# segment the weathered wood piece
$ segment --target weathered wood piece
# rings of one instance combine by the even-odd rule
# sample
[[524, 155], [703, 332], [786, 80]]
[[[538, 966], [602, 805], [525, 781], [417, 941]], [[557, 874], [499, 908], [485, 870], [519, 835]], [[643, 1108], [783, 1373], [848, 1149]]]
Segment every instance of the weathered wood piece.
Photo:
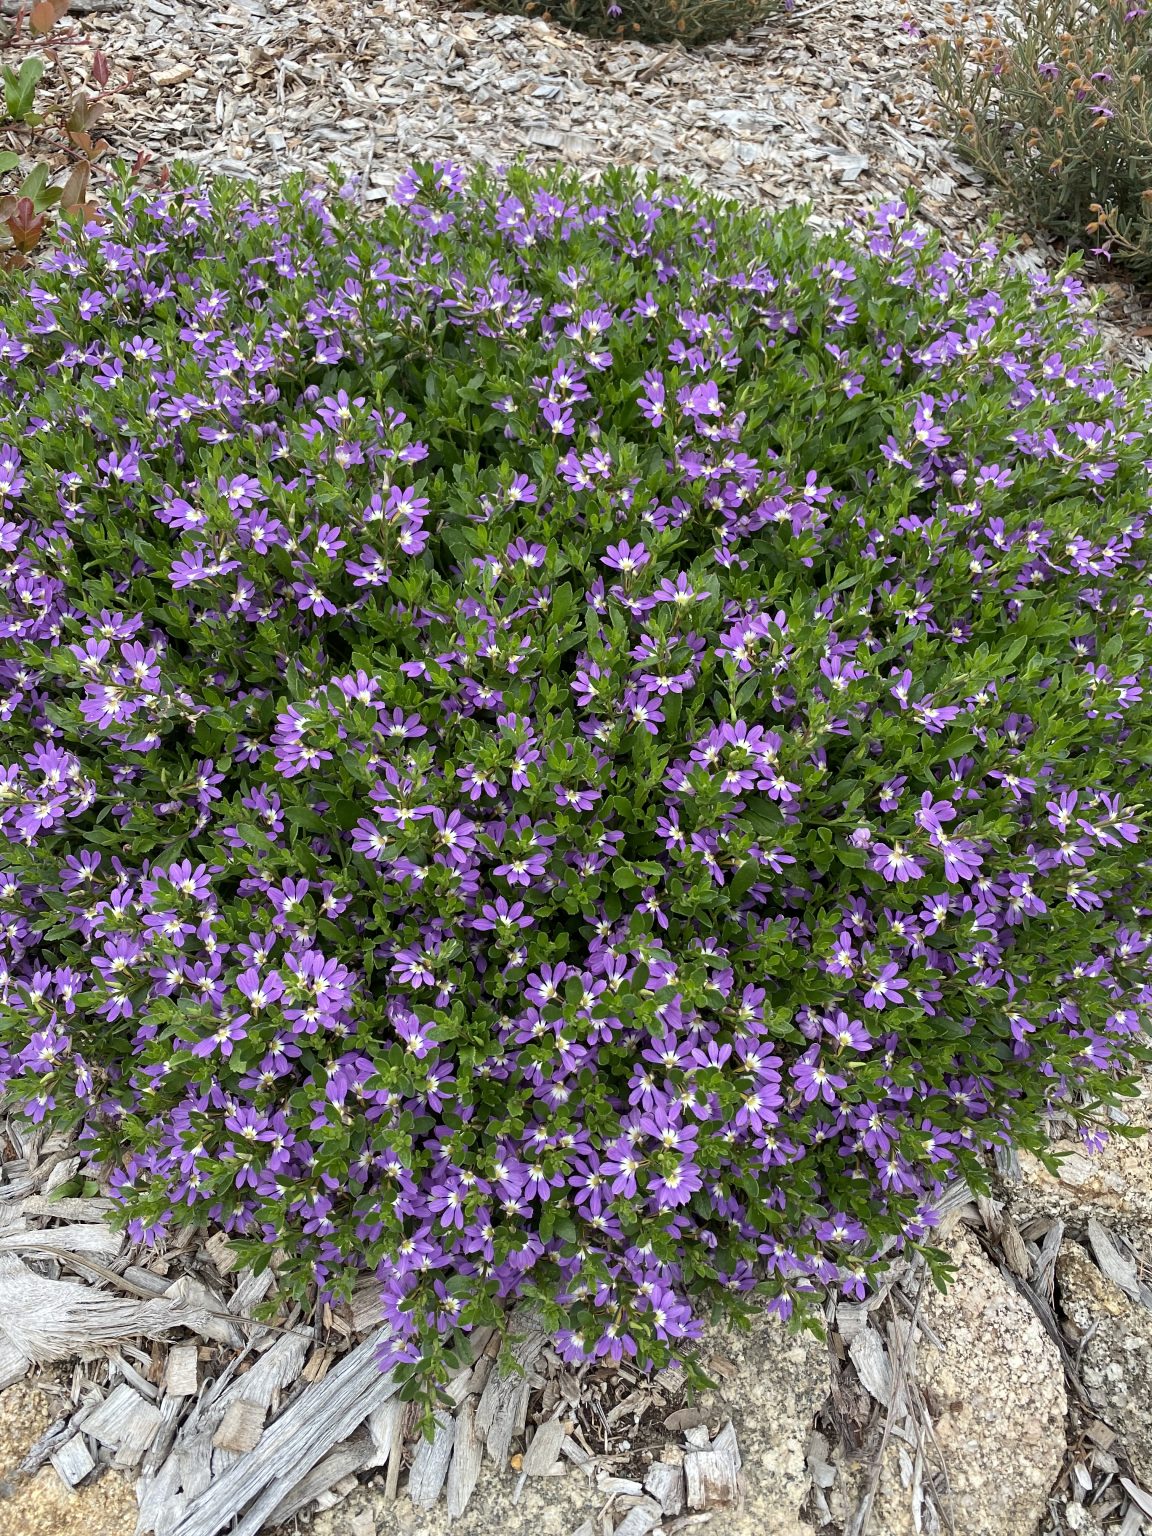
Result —
[[871, 1396], [885, 1406], [889, 1404], [892, 1393], [892, 1381], [891, 1364], [880, 1335], [870, 1327], [863, 1327], [852, 1339], [849, 1345], [849, 1355], [862, 1385]]
[[514, 1311], [509, 1321], [510, 1363], [506, 1370], [500, 1365], [489, 1376], [479, 1401], [475, 1421], [477, 1430], [485, 1434], [488, 1453], [499, 1467], [504, 1467], [511, 1441], [527, 1408], [529, 1387], [526, 1373], [538, 1357], [547, 1339], [547, 1334], [530, 1309], [521, 1307]]
[[225, 1409], [230, 1402], [240, 1397], [266, 1407], [270, 1406], [276, 1393], [284, 1391], [298, 1380], [310, 1342], [305, 1334], [282, 1334], [248, 1372], [234, 1380], [214, 1401], [215, 1406], [223, 1405]]
[[205, 1491], [191, 1501], [183, 1517], [174, 1528], [174, 1536], [216, 1536], [233, 1522], [231, 1536], [256, 1536], [282, 1498], [286, 1478], [301, 1479], [336, 1444], [348, 1438], [367, 1416], [400, 1389], [393, 1373], [382, 1374], [375, 1358], [385, 1335], [383, 1329], [340, 1360], [319, 1384], [293, 1401], [265, 1431], [258, 1456], [243, 1457], [217, 1477]]
[[1087, 1233], [1094, 1257], [1102, 1273], [1132, 1300], [1152, 1307], [1152, 1290], [1141, 1281], [1137, 1264], [1131, 1256], [1123, 1252], [1107, 1231], [1095, 1217], [1089, 1217]]
[[27, 1196], [20, 1204], [21, 1215], [26, 1216], [49, 1217], [56, 1221], [73, 1222], [92, 1222], [103, 1223], [109, 1212], [114, 1209], [114, 1201], [102, 1197], [80, 1198], [53, 1198], [48, 1194]]
[[475, 1419], [476, 1399], [467, 1398], [456, 1414], [456, 1432], [447, 1481], [447, 1510], [449, 1519], [454, 1520], [464, 1513], [479, 1477], [485, 1440], [476, 1430]]
[[690, 1510], [703, 1510], [715, 1504], [734, 1502], [737, 1494], [734, 1474], [727, 1460], [711, 1451], [694, 1451], [685, 1456], [685, 1473], [687, 1505]]
[[684, 1503], [684, 1491], [683, 1476], [680, 1468], [664, 1462], [655, 1462], [649, 1467], [643, 1482], [644, 1490], [659, 1502], [663, 1516], [675, 1516], [681, 1513]]
[[181, 1491], [180, 1466], [174, 1455], [167, 1458], [153, 1477], [141, 1479], [137, 1486], [138, 1513], [135, 1536], [150, 1536], [155, 1533], [161, 1536], [175, 1526], [182, 1517], [188, 1502], [186, 1494]]
[[267, 1406], [243, 1397], [237, 1397], [230, 1402], [218, 1427], [212, 1437], [212, 1448], [242, 1453], [252, 1451], [258, 1443], [263, 1433], [267, 1412]]
[[84, 1417], [81, 1424], [84, 1433], [114, 1450], [114, 1465], [126, 1468], [136, 1465], [151, 1444], [161, 1423], [161, 1411], [126, 1383], [120, 1383], [104, 1401]]
[[0, 1332], [0, 1390], [17, 1383], [25, 1377], [32, 1363], [5, 1333]]
[[380, 1284], [373, 1280], [358, 1285], [354, 1290], [350, 1300], [353, 1330], [358, 1333], [379, 1326], [383, 1320], [383, 1302]]
[[138, 1526], [139, 1533], [155, 1530], [158, 1536], [170, 1536], [184, 1515], [190, 1502], [205, 1493], [213, 1480], [243, 1453], [213, 1447], [213, 1439], [233, 1404], [241, 1400], [249, 1405], [247, 1412], [268, 1410], [277, 1395], [297, 1382], [310, 1341], [306, 1334], [280, 1334], [247, 1373], [205, 1388], [201, 1399], [181, 1426], [166, 1460], [155, 1456], [156, 1446], [146, 1460], [137, 1491], [142, 1521], [146, 1512], [150, 1523]]
[[620, 1524], [616, 1526], [614, 1536], [645, 1536], [658, 1524], [662, 1517], [661, 1506], [653, 1500], [646, 1499], [631, 1508]]
[[734, 1425], [729, 1418], [712, 1442], [711, 1448], [713, 1452], [730, 1458], [737, 1472], [741, 1467], [742, 1461], [738, 1447]]
[[734, 1429], [730, 1420], [712, 1443], [709, 1450], [693, 1451], [686, 1455], [684, 1469], [688, 1510], [703, 1510], [717, 1504], [732, 1504], [738, 1501], [740, 1460]]
[[455, 1435], [455, 1420], [442, 1410], [435, 1410], [435, 1433], [431, 1441], [421, 1436], [409, 1471], [408, 1492], [412, 1504], [418, 1508], [430, 1509], [434, 1506], [446, 1479]]
[[267, 1296], [275, 1282], [275, 1277], [271, 1269], [267, 1269], [256, 1275], [251, 1268], [245, 1268], [239, 1276], [236, 1288], [228, 1301], [228, 1310], [239, 1316], [248, 1316], [254, 1307]]
[[212, 1429], [205, 1425], [190, 1433], [186, 1431], [181, 1434], [174, 1449], [172, 1458], [179, 1470], [181, 1487], [190, 1502], [206, 1492], [212, 1481]]
[[561, 1450], [563, 1455], [576, 1466], [583, 1468], [588, 1466], [594, 1460], [593, 1456], [576, 1441], [567, 1435], [561, 1443]]
[[522, 1471], [529, 1476], [547, 1475], [558, 1457], [565, 1437], [563, 1423], [554, 1417], [539, 1425], [523, 1459]]
[[150, 1480], [169, 1457], [182, 1420], [187, 1414], [188, 1404], [185, 1398], [165, 1394], [159, 1403], [161, 1421], [151, 1445], [141, 1463], [140, 1470], [141, 1487], [145, 1480]]
[[344, 1479], [377, 1462], [379, 1455], [371, 1436], [365, 1431], [361, 1431], [332, 1450], [285, 1496], [268, 1517], [268, 1525], [278, 1527]]
[[635, 1480], [616, 1476], [605, 1470], [601, 1470], [598, 1475], [596, 1484], [598, 1491], [606, 1496], [612, 1497], [621, 1495], [632, 1496], [639, 1496], [642, 1492], [642, 1486], [640, 1482]]
[[74, 1488], [94, 1470], [96, 1463], [85, 1443], [83, 1436], [77, 1433], [52, 1452], [49, 1459], [60, 1477], [70, 1489]]
[[26, 1230], [14, 1232], [7, 1230], [0, 1236], [0, 1253], [38, 1252], [47, 1254], [58, 1253], [75, 1253], [106, 1261], [116, 1257], [123, 1247], [124, 1237], [101, 1222], [87, 1222], [64, 1226]]
[[164, 1384], [166, 1393], [172, 1397], [194, 1396], [197, 1390], [198, 1366], [198, 1350], [196, 1344], [182, 1344], [173, 1347], [168, 1356], [165, 1368]]
[[[12, 1253], [0, 1253], [0, 1339], [18, 1351], [25, 1359], [43, 1363], [80, 1356], [85, 1357], [135, 1337], [164, 1337], [180, 1322], [178, 1309], [166, 1300], [146, 1302], [108, 1294], [84, 1283], [50, 1279], [35, 1272]], [[91, 1228], [59, 1229], [86, 1231]]]
[[246, 1337], [236, 1324], [227, 1320], [227, 1310], [221, 1297], [201, 1282], [190, 1276], [183, 1276], [170, 1285], [166, 1293], [167, 1298], [182, 1305], [184, 1325], [212, 1341], [237, 1349], [242, 1348]]

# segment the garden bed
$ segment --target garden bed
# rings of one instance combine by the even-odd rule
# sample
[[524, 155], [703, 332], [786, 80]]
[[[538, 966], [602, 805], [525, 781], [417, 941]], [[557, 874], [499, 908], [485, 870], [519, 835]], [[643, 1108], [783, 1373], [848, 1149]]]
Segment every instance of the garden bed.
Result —
[[[390, 197], [397, 175], [414, 154], [499, 163], [521, 150], [535, 163], [559, 159], [594, 172], [619, 159], [692, 176], [710, 188], [773, 206], [812, 196], [816, 223], [827, 227], [862, 204], [901, 193], [910, 181], [923, 191], [922, 215], [962, 248], [991, 205], [978, 183], [929, 128], [917, 30], [888, 8], [815, 8], [811, 18], [691, 57], [677, 50], [592, 44], [539, 23], [433, 10], [255, 5], [209, 11], [152, 0], [130, 12], [94, 11], [83, 24], [94, 35], [105, 31], [120, 63], [140, 62], [137, 80], [117, 104], [115, 150], [145, 149], [276, 184], [293, 168], [320, 174], [329, 160], [362, 178], [358, 194], [369, 207]], [[370, 1331], [338, 1312], [285, 1325], [306, 1330], [309, 1342], [293, 1386], [302, 1402]], [[638, 1481], [637, 1447], [663, 1448], [664, 1415], [678, 1412], [682, 1399], [669, 1397], [636, 1419], [634, 1444], [599, 1446], [603, 1474]], [[359, 1444], [360, 1464], [333, 1463], [337, 1487], [360, 1473], [393, 1481], [421, 1452], [405, 1431], [397, 1444]], [[556, 1410], [563, 1364], [536, 1353], [531, 1397], [517, 1407], [512, 1436]], [[1117, 285], [1109, 344], [1132, 361], [1148, 359], [1138, 298]], [[172, 1253], [173, 1273], [218, 1286], [217, 1300], [229, 1311], [236, 1283], [214, 1254], [184, 1244]], [[984, 1208], [975, 1208], [992, 1247], [1000, 1243], [1037, 1283], [1052, 1267], [1037, 1229], [1034, 1255]], [[216, 1352], [200, 1362], [217, 1381], [252, 1364], [248, 1345], [217, 1341]], [[170, 1410], [165, 1433], [215, 1437], [221, 1426], [180, 1408]], [[680, 1455], [714, 1454], [726, 1421], [716, 1414], [706, 1425], [706, 1445], [677, 1442]], [[595, 1422], [591, 1375], [572, 1405], [572, 1430]], [[118, 1390], [116, 1370], [101, 1365], [69, 1386], [81, 1414], [85, 1379]], [[109, 1254], [121, 1276], [129, 1259], [156, 1274], [151, 1253], [117, 1248]], [[1048, 246], [1031, 240], [1019, 259], [1038, 269], [1052, 259]], [[59, 1259], [50, 1279], [99, 1279]], [[167, 1362], [154, 1356], [144, 1375], [153, 1387], [167, 1381]], [[615, 1381], [597, 1412], [610, 1414], [628, 1396]], [[25, 1226], [34, 1231], [54, 1225], [49, 1214], [29, 1209]], [[460, 1394], [476, 1413], [486, 1384]], [[167, 1463], [154, 1453], [147, 1474], [156, 1481]], [[70, 1412], [65, 1426], [71, 1438], [84, 1430]], [[382, 1472], [374, 1475], [372, 1456], [386, 1451]], [[846, 1356], [852, 1336], [832, 1334]], [[616, 1498], [643, 1500], [644, 1495], [617, 1489]], [[1124, 1462], [1112, 1478], [1139, 1470]]]

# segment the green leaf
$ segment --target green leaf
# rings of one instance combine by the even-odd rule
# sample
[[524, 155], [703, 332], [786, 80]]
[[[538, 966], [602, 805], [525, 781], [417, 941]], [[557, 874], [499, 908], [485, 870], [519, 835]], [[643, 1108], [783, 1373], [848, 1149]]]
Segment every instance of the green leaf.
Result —
[[759, 864], [754, 858], [746, 858], [727, 883], [728, 898], [733, 902], [739, 902], [757, 881], [762, 878], [764, 873]]

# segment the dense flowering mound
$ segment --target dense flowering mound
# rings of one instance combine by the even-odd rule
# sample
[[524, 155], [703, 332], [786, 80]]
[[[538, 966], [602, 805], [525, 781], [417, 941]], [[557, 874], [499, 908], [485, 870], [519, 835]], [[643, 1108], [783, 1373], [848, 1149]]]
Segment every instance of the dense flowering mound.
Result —
[[0, 407], [3, 916], [2, 1083], [33, 1118], [82, 1119], [143, 1238], [178, 1220], [222, 1222], [251, 1259], [283, 1251], [286, 1277], [338, 1295], [360, 1271], [380, 1276], [399, 1355], [435, 1373], [464, 1330], [517, 1294], [543, 1304], [567, 1359], [682, 1348], [713, 1301], [783, 1312], [828, 1284], [861, 1295], [881, 1252], [930, 1243], [933, 1198], [997, 1141], [1039, 1146], [1053, 1103], [1091, 1129], [1140, 1043], [1148, 983], [1150, 893], [1138, 789], [1149, 764], [1146, 395], [1110, 380], [1068, 274], [1051, 280], [939, 251], [894, 205], [832, 239], [652, 182], [465, 178], [439, 165], [414, 170], [380, 219], [300, 185], [268, 202], [230, 182], [124, 195], [105, 227], [70, 236], [2, 302]]

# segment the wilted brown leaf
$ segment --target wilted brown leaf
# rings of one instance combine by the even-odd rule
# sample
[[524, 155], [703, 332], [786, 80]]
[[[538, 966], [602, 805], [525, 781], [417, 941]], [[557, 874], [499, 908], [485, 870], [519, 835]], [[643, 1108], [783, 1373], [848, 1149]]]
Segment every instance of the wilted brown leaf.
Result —
[[56, 9], [51, 0], [36, 0], [29, 14], [29, 28], [35, 36], [43, 36], [50, 32], [55, 25], [58, 18]]
[[83, 205], [86, 199], [90, 172], [90, 167], [87, 161], [78, 161], [72, 170], [62, 189], [59, 206], [63, 211]]

